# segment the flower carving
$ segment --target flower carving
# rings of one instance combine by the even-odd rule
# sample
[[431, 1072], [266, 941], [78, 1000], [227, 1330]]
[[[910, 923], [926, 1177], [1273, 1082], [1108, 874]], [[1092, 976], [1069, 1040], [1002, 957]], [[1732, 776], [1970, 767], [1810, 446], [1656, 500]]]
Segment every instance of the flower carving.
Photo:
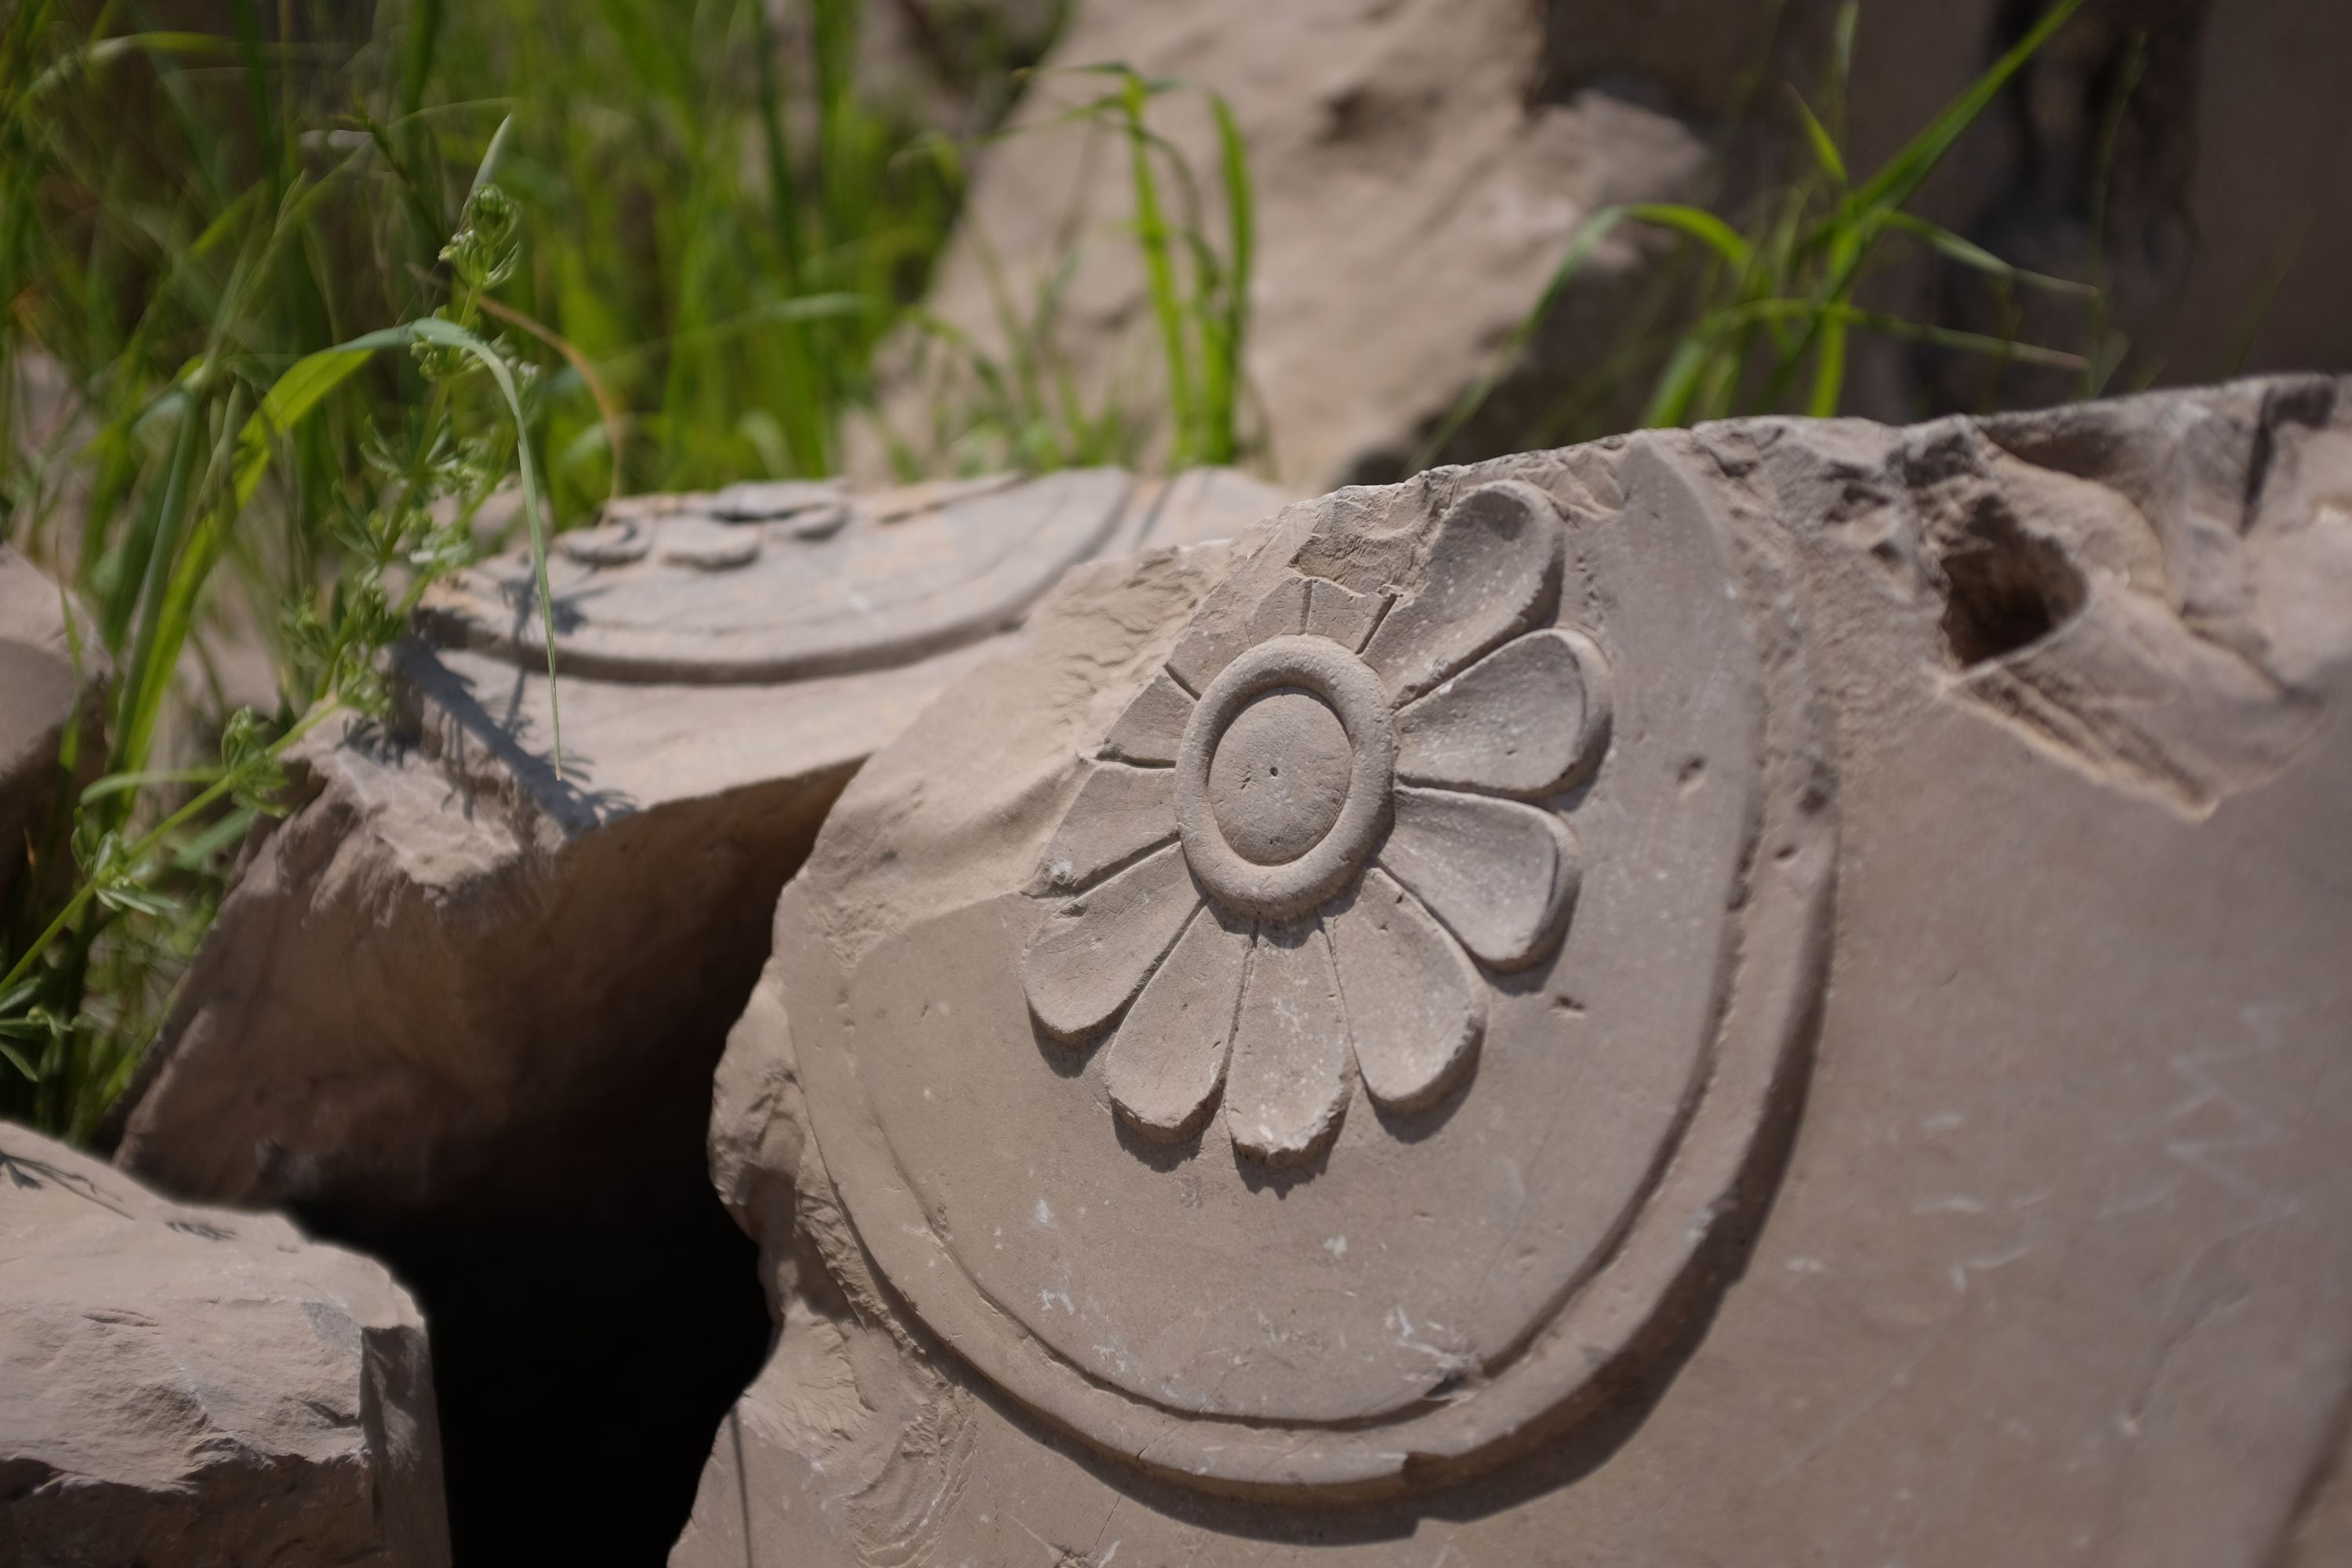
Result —
[[1112, 728], [1048, 849], [1032, 893], [1053, 905], [1024, 952], [1024, 979], [1032, 1015], [1056, 1039], [1083, 1042], [1111, 1028], [1103, 1080], [1118, 1114], [1139, 1135], [1164, 1142], [1191, 1136], [1220, 1100], [1236, 1149], [1270, 1164], [1309, 1159], [1335, 1134], [1358, 1078], [1380, 1107], [1407, 1112], [1443, 1099], [1474, 1058], [1486, 1023], [1487, 975], [1539, 963], [1562, 940], [1580, 878], [1578, 843], [1566, 820], [1540, 802], [1588, 778], [1606, 746], [1610, 718], [1607, 665], [1589, 637], [1557, 626], [1566, 535], [1551, 500], [1534, 486], [1506, 480], [1474, 490], [1433, 531], [1409, 593], [1358, 593], [1326, 578], [1285, 574], [1245, 617], [1208, 609]]

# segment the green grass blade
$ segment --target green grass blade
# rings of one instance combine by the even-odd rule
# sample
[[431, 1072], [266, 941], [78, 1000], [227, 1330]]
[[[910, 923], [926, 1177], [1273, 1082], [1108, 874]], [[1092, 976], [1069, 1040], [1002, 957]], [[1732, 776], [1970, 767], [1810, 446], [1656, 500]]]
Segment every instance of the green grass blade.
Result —
[[1895, 153], [1873, 177], [1854, 193], [1851, 205], [1856, 211], [1903, 207], [1974, 121], [2018, 73], [2080, 7], [2084, 0], [2060, 0], [2028, 33]]
[[1792, 90], [1790, 95], [1817, 164], [1834, 187], [1842, 190], [1848, 184], [1848, 176], [1843, 156], [1831, 132], [1820, 121], [1801, 96]]
[[1681, 204], [1637, 204], [1622, 208], [1624, 216], [1655, 226], [1676, 230], [1702, 243], [1722, 258], [1736, 272], [1745, 272], [1754, 258], [1750, 243], [1717, 216], [1702, 208]]
[[514, 116], [510, 113], [502, 119], [486, 148], [468, 189], [468, 200], [492, 182], [506, 149], [514, 123]]
[[1898, 211], [1885, 215], [1887, 226], [1914, 236], [1951, 260], [2006, 282], [2019, 284], [2047, 292], [2087, 299], [2096, 298], [2100, 291], [2095, 286], [2048, 275], [2016, 267], [1948, 229], [1910, 214]]
[[1212, 92], [1208, 99], [1218, 135], [1222, 181], [1224, 189], [1230, 259], [1224, 282], [1224, 310], [1217, 353], [1221, 387], [1218, 405], [1213, 416], [1211, 461], [1230, 462], [1238, 455], [1235, 394], [1244, 378], [1255, 260], [1255, 191], [1246, 142], [1226, 99]]
[[427, 317], [390, 331], [459, 349], [476, 360], [490, 376], [505, 402], [515, 425], [523, 510], [533, 559], [533, 570], [550, 684], [549, 694], [554, 770], [559, 779], [562, 773], [562, 751], [557, 679], [556, 632], [547, 564], [548, 537], [541, 508], [528, 421], [518, 387], [507, 364], [488, 345], [475, 335], [446, 321]]
[[1143, 78], [1128, 70], [1119, 104], [1130, 149], [1130, 174], [1138, 243], [1143, 258], [1151, 308], [1162, 339], [1171, 421], [1176, 430], [1173, 463], [1181, 468], [1197, 450], [1198, 412], [1193, 403], [1190, 353], [1176, 283], [1168, 229], [1151, 165], [1143, 117], [1149, 89]]
[[1651, 428], [1679, 426], [1689, 423], [1691, 405], [1697, 395], [1713, 354], [1712, 333], [1695, 331], [1676, 345], [1666, 363], [1641, 420], [1642, 426]]
[[348, 344], [310, 353], [288, 369], [270, 388], [241, 431], [233, 483], [235, 499], [239, 506], [250, 503], [271, 461], [271, 439], [290, 433], [326, 396], [368, 362], [376, 349], [403, 345], [408, 341], [398, 328], [367, 335]]

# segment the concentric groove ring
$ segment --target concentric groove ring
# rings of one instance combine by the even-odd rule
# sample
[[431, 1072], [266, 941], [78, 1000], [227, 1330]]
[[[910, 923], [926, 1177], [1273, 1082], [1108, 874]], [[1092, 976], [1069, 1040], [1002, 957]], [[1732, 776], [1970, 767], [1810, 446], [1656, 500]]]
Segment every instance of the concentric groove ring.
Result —
[[[1181, 742], [1176, 765], [1174, 809], [1181, 841], [1192, 873], [1208, 894], [1232, 909], [1264, 919], [1288, 919], [1307, 912], [1340, 892], [1374, 850], [1390, 819], [1396, 742], [1387, 689], [1367, 665], [1328, 638], [1296, 634], [1263, 642], [1229, 664], [1204, 690]], [[1209, 795], [1210, 773], [1219, 742], [1234, 718], [1256, 697], [1283, 686], [1300, 688], [1327, 701], [1340, 721], [1351, 751], [1349, 793], [1335, 824], [1318, 842], [1295, 860], [1276, 865], [1254, 864], [1230, 847], [1217, 823]]]

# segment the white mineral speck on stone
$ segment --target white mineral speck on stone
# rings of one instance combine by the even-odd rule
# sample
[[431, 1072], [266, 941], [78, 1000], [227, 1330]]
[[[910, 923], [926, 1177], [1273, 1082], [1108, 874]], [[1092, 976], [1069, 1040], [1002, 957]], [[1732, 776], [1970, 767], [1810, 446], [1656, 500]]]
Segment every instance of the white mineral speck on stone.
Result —
[[1033, 1214], [1033, 1223], [1042, 1227], [1051, 1227], [1055, 1224], [1054, 1215], [1046, 1201], [1042, 1196], [1036, 1201]]
[[1342, 1234], [1327, 1239], [1323, 1246], [1335, 1258], [1345, 1256], [1348, 1246], [1347, 1237]]

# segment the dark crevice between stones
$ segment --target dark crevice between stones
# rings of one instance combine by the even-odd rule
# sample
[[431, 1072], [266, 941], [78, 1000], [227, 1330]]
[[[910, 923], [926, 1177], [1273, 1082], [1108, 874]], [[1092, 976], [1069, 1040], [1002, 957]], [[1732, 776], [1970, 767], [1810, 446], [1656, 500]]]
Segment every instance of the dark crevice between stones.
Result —
[[436, 1220], [344, 1240], [385, 1261], [414, 1294], [429, 1327], [455, 1565], [465, 1568], [526, 1563], [661, 1564], [688, 1518], [705, 1459], [730, 1406], [756, 1373], [769, 1346], [770, 1322], [757, 1272], [757, 1247], [735, 1226], [706, 1184], [616, 1216], [590, 1203], [571, 1213]]
[[[803, 861], [833, 789], [817, 798], [775, 803], [759, 816], [772, 834], [714, 873], [698, 930], [677, 937], [667, 974], [636, 973], [635, 989], [662, 992], [659, 1006], [620, 996], [601, 1020], [572, 1014], [565, 1065], [541, 1064], [536, 1094], [511, 1100], [499, 1125], [452, 1142], [453, 1154], [425, 1194], [392, 1195], [360, 1179], [291, 1207], [307, 1231], [379, 1258], [413, 1294], [429, 1331], [454, 1568], [504, 1568], [514, 1563], [662, 1564], [690, 1517], [702, 1470], [732, 1405], [757, 1374], [772, 1341], [756, 1245], [733, 1223], [710, 1184], [706, 1150], [715, 1068], [767, 957], [770, 920], [785, 877]], [[729, 838], [726, 821], [690, 816], [637, 845], [647, 867], [676, 868], [677, 843]], [[590, 882], [562, 882], [564, 899], [585, 898]]]
[[1938, 561], [1946, 584], [1946, 605], [1940, 623], [1949, 658], [1964, 671], [2011, 656], [2041, 642], [2081, 611], [2087, 589], [2081, 573], [2053, 542], [2024, 533], [2011, 519], [1997, 515], [1940, 553]]

